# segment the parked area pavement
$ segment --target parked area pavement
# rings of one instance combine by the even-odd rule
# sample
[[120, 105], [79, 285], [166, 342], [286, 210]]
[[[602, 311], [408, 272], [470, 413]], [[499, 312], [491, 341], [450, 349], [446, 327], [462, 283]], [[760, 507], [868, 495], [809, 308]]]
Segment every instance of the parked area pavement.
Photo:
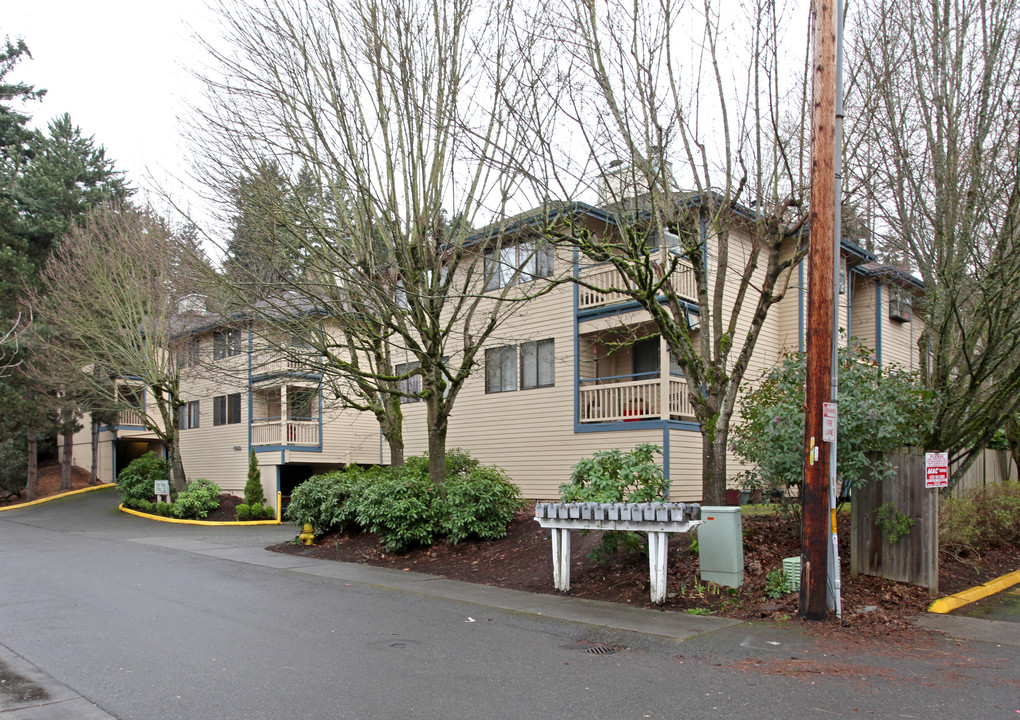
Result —
[[235, 528], [163, 525], [117, 512], [117, 493], [100, 491], [0, 514], [0, 680], [9, 675], [18, 691], [0, 685], [0, 720], [45, 720], [117, 718], [500, 718], [561, 717], [605, 718], [754, 717], [1015, 717], [1019, 707], [1020, 638], [1015, 623], [953, 616], [929, 616], [920, 621], [962, 640], [934, 638], [914, 647], [891, 642], [852, 646], [803, 634], [797, 625], [773, 625], [625, 607], [567, 597], [540, 595], [467, 584], [414, 573], [272, 553], [263, 548], [295, 537], [293, 525]]

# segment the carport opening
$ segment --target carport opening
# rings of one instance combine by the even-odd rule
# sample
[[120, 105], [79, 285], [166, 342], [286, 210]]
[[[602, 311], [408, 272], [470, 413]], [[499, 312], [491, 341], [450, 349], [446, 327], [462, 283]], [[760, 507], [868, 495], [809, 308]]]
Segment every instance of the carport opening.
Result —
[[154, 451], [157, 455], [162, 456], [162, 443], [157, 441], [118, 439], [116, 442], [116, 459], [115, 478], [131, 462], [150, 451]]

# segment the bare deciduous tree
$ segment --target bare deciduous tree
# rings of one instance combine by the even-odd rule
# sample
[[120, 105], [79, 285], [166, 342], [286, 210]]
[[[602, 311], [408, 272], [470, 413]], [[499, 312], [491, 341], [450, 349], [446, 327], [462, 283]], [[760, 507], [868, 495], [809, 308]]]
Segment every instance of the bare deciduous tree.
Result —
[[[86, 223], [71, 230], [44, 268], [39, 290], [29, 292], [29, 302], [37, 317], [47, 317], [47, 332], [36, 333], [33, 345], [36, 357], [45, 358], [45, 371], [70, 393], [90, 397], [104, 412], [136, 411], [145, 427], [160, 439], [171, 462], [173, 486], [182, 490], [186, 480], [178, 445], [178, 412], [180, 408], [180, 350], [186, 339], [186, 316], [179, 315], [180, 300], [194, 289], [188, 277], [192, 250], [179, 242], [164, 221], [151, 212], [128, 207], [103, 206], [91, 212]], [[123, 387], [143, 389], [154, 401], [140, 406], [135, 394], [122, 392]]]
[[504, 218], [520, 180], [494, 167], [516, 155], [525, 136], [508, 131], [513, 117], [506, 103], [506, 79], [517, 70], [506, 50], [512, 4], [456, 0], [442, 4], [417, 0], [294, 0], [286, 2], [257, 2], [246, 7], [223, 3], [220, 12], [228, 34], [222, 44], [208, 42], [216, 71], [205, 76], [211, 102], [198, 114], [203, 173], [220, 186], [271, 161], [294, 199], [285, 217], [274, 218], [273, 227], [288, 226], [277, 241], [295, 244], [281, 254], [296, 259], [301, 272], [279, 279], [274, 293], [263, 288], [248, 306], [271, 336], [273, 327], [297, 334], [311, 349], [304, 359], [322, 358], [324, 381], [345, 405], [375, 413], [395, 459], [403, 452], [400, 398], [412, 396], [426, 403], [430, 473], [436, 482], [445, 478], [445, 442], [449, 417], [460, 389], [479, 360], [482, 345], [517, 305], [503, 300], [522, 297], [520, 284], [485, 292], [485, 248], [499, 249], [504, 237], [500, 226], [478, 237], [472, 229]]
[[[670, 2], [650, 4], [582, 2], [549, 2], [536, 20], [539, 35], [556, 38], [558, 51], [535, 59], [531, 67], [545, 92], [521, 112], [544, 153], [545, 171], [524, 169], [550, 193], [571, 199], [587, 197], [600, 184], [600, 201], [616, 229], [595, 235], [577, 224], [565, 230], [564, 243], [576, 245], [589, 260], [610, 264], [617, 272], [611, 284], [581, 275], [576, 281], [596, 291], [617, 293], [635, 300], [646, 311], [685, 375], [703, 440], [703, 499], [713, 504], [725, 501], [728, 431], [738, 394], [769, 310], [784, 297], [791, 271], [806, 253], [805, 210], [805, 118], [803, 70], [782, 54], [784, 22], [780, 5], [769, 0], [745, 3], [735, 13], [712, 1], [691, 5]], [[684, 301], [672, 280], [683, 271], [694, 274], [694, 302]], [[557, 113], [559, 126], [549, 123], [541, 101]], [[566, 162], [570, 149], [582, 155], [572, 166]], [[735, 77], [747, 66], [747, 80]]]
[[924, 380], [937, 400], [933, 428], [925, 443], [929, 449], [949, 451], [958, 476], [1020, 405], [1020, 86], [1020, 5], [1014, 0], [963, 0], [953, 3], [883, 1], [867, 7], [853, 49], [860, 116], [852, 124], [865, 160], [851, 166], [869, 194], [865, 199], [876, 215], [875, 225], [889, 251], [922, 277], [927, 293], [919, 313], [926, 326], [919, 345]]

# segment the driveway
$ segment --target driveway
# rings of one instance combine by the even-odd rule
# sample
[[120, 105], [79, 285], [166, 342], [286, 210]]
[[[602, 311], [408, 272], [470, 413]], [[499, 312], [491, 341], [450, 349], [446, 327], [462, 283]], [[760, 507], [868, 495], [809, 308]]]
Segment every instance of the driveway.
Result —
[[[886, 643], [853, 646], [806, 636], [794, 626], [775, 627], [617, 607], [574, 599], [516, 593], [398, 572], [269, 553], [261, 548], [294, 537], [294, 527], [210, 528], [161, 524], [118, 513], [114, 491], [100, 491], [0, 514], [0, 659], [15, 659], [20, 677], [32, 671], [105, 717], [163, 720], [170, 718], [558, 718], [863, 717], [1014, 717], [1019, 709], [1015, 669], [1020, 666], [1020, 647], [992, 642], [930, 640], [915, 648]], [[65, 703], [38, 701], [7, 716], [37, 720], [87, 716], [61, 713]]]

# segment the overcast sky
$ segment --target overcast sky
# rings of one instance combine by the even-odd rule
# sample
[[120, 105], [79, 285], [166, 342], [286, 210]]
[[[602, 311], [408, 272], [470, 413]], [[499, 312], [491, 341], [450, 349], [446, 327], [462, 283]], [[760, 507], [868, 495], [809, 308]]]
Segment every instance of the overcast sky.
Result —
[[86, 136], [93, 134], [121, 170], [125, 170], [132, 185], [143, 190], [150, 185], [149, 173], [163, 184], [172, 183], [166, 175], [184, 173], [178, 121], [187, 98], [195, 92], [195, 85], [183, 67], [197, 65], [203, 57], [192, 40], [190, 26], [210, 27], [204, 0], [176, 0], [169, 2], [134, 0], [14, 0], [5, 3], [0, 20], [0, 35], [24, 39], [34, 58], [20, 62], [7, 78], [48, 90], [43, 102], [24, 105], [37, 127], [44, 128], [51, 118], [67, 111]]

